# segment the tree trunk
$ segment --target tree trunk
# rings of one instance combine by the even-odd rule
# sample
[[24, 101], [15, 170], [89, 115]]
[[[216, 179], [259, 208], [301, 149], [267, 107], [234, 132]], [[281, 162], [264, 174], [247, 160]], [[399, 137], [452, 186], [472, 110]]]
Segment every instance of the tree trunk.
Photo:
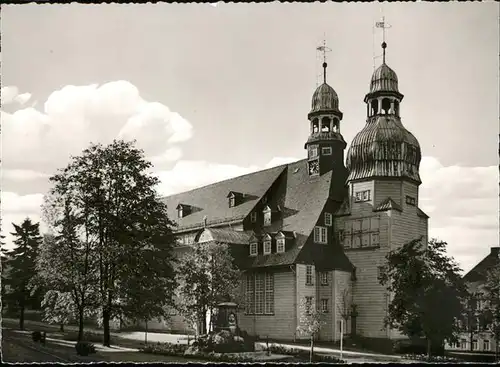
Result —
[[314, 335], [311, 335], [311, 340], [310, 357], [310, 362], [311, 364], [313, 360], [314, 346]]
[[431, 358], [431, 352], [432, 342], [430, 338], [427, 338], [427, 357]]
[[20, 330], [24, 330], [24, 325], [25, 313], [25, 309], [24, 305], [21, 305], [20, 309], [20, 313], [19, 326]]
[[105, 308], [104, 308], [102, 313], [103, 321], [103, 334], [104, 332], [103, 341], [103, 345], [109, 347], [110, 347], [110, 313], [109, 309]]
[[64, 332], [64, 323], [60, 323], [60, 332]]
[[77, 311], [79, 311], [79, 328], [77, 341], [81, 341], [83, 340], [84, 326], [84, 312], [83, 308], [81, 308]]
[[147, 340], [148, 326], [148, 320], [145, 320], [145, 344], [147, 344]]
[[498, 362], [499, 350], [499, 340], [496, 339], [495, 342], [496, 340], [496, 346], [495, 357], [495, 361]]

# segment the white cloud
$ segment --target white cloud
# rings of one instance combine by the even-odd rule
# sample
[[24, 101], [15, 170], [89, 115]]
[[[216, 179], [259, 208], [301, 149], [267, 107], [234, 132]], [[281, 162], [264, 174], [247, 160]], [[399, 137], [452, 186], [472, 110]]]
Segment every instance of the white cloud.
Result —
[[435, 157], [423, 157], [420, 170], [422, 181], [420, 188], [420, 198], [421, 208], [431, 216], [429, 233], [431, 237], [436, 237], [447, 242], [449, 246], [449, 252], [460, 264], [465, 271], [469, 270], [489, 253], [489, 247], [498, 246], [499, 240], [499, 210], [498, 205], [499, 195], [498, 166], [480, 167], [443, 166]]
[[26, 181], [33, 180], [41, 178], [47, 178], [51, 176], [48, 174], [32, 170], [14, 169], [4, 169], [1, 174], [3, 179], [11, 180], [16, 181]]
[[263, 166], [252, 165], [247, 167], [243, 167], [236, 165], [211, 163], [204, 161], [178, 161], [172, 169], [167, 171], [161, 171], [156, 174], [162, 182], [158, 188], [159, 192], [163, 195], [170, 195], [199, 187], [220, 181], [246, 174], [296, 161], [298, 160], [294, 158], [288, 158], [276, 157]]
[[[163, 156], [167, 151], [171, 160], [180, 159], [179, 148], [173, 148], [171, 144], [189, 140], [192, 135], [192, 125], [178, 114], [159, 102], [149, 102], [142, 99], [136, 87], [127, 81], [117, 81], [100, 85], [75, 86], [68, 85], [50, 95], [45, 103], [43, 113], [31, 107], [22, 109], [12, 113], [1, 112], [3, 133], [10, 138], [3, 140], [3, 162], [6, 168], [30, 170], [41, 170], [48, 173], [67, 164], [70, 155], [77, 155], [92, 142], [108, 143], [115, 138], [136, 139], [138, 147], [143, 149], [148, 157]], [[27, 101], [27, 94], [18, 95], [17, 88], [3, 87], [2, 92], [2, 99], [11, 101], [19, 95], [21, 100]]]
[[11, 214], [14, 213], [21, 213], [26, 215], [31, 214], [36, 214], [40, 212], [40, 207], [43, 202], [43, 194], [32, 194], [21, 196], [13, 192], [7, 192], [3, 191], [1, 194], [1, 204], [2, 214], [7, 213]]
[[31, 94], [27, 93], [19, 94], [19, 89], [15, 86], [6, 86], [1, 88], [1, 104], [3, 105], [7, 105], [16, 102], [21, 105], [25, 104], [31, 98]]

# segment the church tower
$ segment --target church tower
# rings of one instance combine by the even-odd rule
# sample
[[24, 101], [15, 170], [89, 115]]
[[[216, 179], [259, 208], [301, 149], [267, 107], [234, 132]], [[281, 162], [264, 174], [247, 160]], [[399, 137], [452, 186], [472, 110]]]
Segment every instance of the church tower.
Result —
[[382, 44], [383, 54], [383, 62], [372, 74], [370, 88], [364, 99], [366, 106], [366, 124], [354, 138], [347, 153], [346, 165], [349, 172], [347, 180], [349, 193], [348, 197], [349, 215], [339, 219], [338, 228], [341, 234], [343, 249], [356, 270], [356, 279], [353, 283], [353, 301], [358, 307], [356, 332], [367, 337], [391, 339], [401, 337], [395, 330], [383, 329], [383, 319], [387, 316], [388, 308], [392, 295], [378, 282], [378, 278], [385, 269], [387, 253], [412, 240], [422, 238], [425, 244], [428, 238], [428, 216], [418, 208], [420, 179], [419, 170], [421, 152], [419, 143], [412, 133], [403, 126], [401, 119], [401, 104], [403, 97], [398, 88], [398, 76], [386, 63], [386, 45], [385, 40]]
[[[308, 115], [310, 126], [310, 134], [305, 145], [308, 156], [308, 171], [310, 177], [316, 177], [337, 168], [341, 171], [345, 171], [344, 162], [344, 150], [346, 147], [346, 143], [340, 132], [340, 122], [342, 119], [342, 113], [339, 109], [339, 101], [338, 96], [334, 89], [326, 83], [327, 73], [327, 64], [325, 59], [323, 65], [323, 84], [320, 85], [313, 94], [311, 110]], [[324, 51], [326, 46], [322, 46]]]
[[387, 44], [382, 42], [383, 62], [374, 72], [371, 79], [370, 88], [364, 99], [367, 115], [366, 125], [354, 138], [348, 152], [347, 159], [347, 167], [349, 171], [348, 182], [352, 201], [370, 203], [375, 209], [385, 204], [397, 207], [403, 211], [418, 212], [418, 189], [421, 182], [419, 171], [421, 156], [420, 146], [416, 138], [402, 124], [400, 114], [400, 107], [403, 97], [398, 88], [398, 78], [396, 74], [386, 63], [386, 50]]

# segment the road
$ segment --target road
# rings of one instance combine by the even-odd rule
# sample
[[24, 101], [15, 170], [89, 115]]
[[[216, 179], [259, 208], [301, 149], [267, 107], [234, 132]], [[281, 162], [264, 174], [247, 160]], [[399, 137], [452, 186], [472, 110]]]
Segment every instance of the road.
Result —
[[19, 362], [23, 362], [27, 363], [32, 362], [71, 363], [108, 362], [178, 362], [182, 363], [191, 362], [207, 362], [203, 361], [183, 358], [141, 353], [133, 349], [116, 347], [112, 348], [108, 348], [96, 345], [98, 349], [97, 353], [90, 356], [77, 356], [74, 346], [74, 342], [70, 342], [48, 339], [44, 346], [31, 340], [31, 333], [6, 328], [2, 328], [2, 347], [3, 361], [12, 363]]

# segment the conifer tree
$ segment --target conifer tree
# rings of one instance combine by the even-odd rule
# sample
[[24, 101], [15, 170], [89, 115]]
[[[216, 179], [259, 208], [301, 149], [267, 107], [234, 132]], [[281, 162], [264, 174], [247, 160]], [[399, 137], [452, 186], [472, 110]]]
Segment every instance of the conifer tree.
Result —
[[5, 261], [5, 264], [8, 269], [8, 274], [5, 280], [9, 289], [6, 291], [5, 300], [8, 306], [19, 312], [19, 327], [22, 331], [24, 327], [25, 310], [29, 307], [35, 308], [39, 306], [38, 294], [30, 296], [32, 280], [36, 274], [36, 269], [35, 264], [42, 238], [39, 229], [39, 223], [33, 223], [30, 218], [26, 218], [21, 224], [13, 224], [14, 228], [14, 232], [10, 233], [15, 237], [14, 243], [15, 247], [4, 254], [8, 257]]

